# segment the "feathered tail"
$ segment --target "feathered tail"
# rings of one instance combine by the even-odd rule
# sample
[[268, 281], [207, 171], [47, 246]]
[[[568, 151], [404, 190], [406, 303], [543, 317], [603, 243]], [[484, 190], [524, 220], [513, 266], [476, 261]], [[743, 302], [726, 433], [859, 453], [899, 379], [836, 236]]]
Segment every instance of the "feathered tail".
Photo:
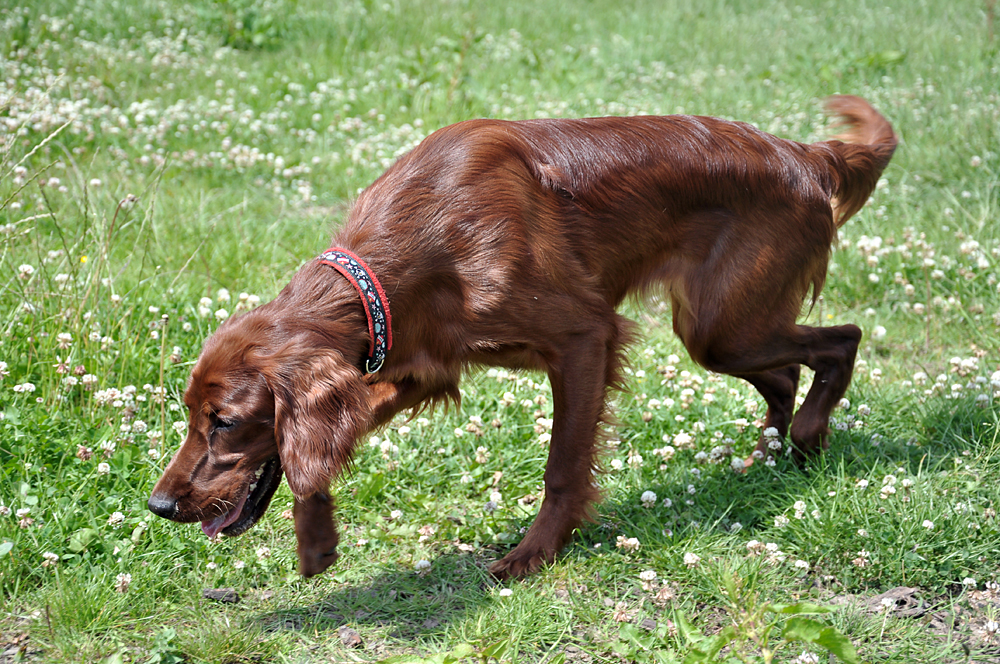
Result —
[[865, 100], [855, 96], [840, 95], [827, 98], [825, 105], [827, 112], [839, 119], [834, 126], [845, 127], [845, 131], [823, 144], [832, 149], [830, 164], [834, 182], [832, 203], [835, 223], [839, 227], [858, 211], [865, 203], [877, 184], [879, 177], [889, 162], [896, 148], [898, 141], [890, 123]]

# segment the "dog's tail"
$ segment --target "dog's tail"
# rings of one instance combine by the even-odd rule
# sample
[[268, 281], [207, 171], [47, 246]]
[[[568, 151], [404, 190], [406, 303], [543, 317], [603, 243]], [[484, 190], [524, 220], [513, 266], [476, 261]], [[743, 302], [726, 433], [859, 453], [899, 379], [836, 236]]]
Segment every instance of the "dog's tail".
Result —
[[898, 141], [890, 123], [865, 100], [855, 96], [840, 95], [827, 98], [825, 105], [827, 112], [837, 118], [836, 127], [846, 127], [845, 131], [823, 144], [832, 149], [833, 154], [830, 159], [831, 171], [834, 180], [832, 205], [835, 223], [838, 228], [852, 216], [861, 209], [875, 188], [880, 175], [888, 164], [896, 148]]

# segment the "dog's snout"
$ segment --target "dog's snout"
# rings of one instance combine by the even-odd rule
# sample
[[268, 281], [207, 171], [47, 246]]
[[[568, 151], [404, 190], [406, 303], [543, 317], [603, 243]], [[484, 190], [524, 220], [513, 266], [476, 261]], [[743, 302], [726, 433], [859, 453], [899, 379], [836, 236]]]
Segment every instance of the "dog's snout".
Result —
[[149, 510], [158, 516], [169, 519], [173, 518], [177, 510], [177, 500], [163, 495], [153, 494], [149, 499], [147, 505]]

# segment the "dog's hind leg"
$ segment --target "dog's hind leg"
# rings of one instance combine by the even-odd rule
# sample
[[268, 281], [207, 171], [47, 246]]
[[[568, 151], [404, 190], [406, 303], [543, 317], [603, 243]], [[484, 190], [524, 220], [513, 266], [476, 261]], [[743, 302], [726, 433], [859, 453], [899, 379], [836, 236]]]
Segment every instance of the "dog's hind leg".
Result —
[[[785, 255], [768, 250], [767, 246], [755, 245], [753, 235], [726, 243], [672, 285], [673, 327], [696, 362], [713, 371], [744, 378], [755, 386], [768, 404], [767, 425], [790, 434], [794, 457], [800, 461], [826, 447], [829, 415], [849, 386], [861, 331], [856, 325], [821, 328], [794, 323], [810, 284], [820, 282], [826, 266], [825, 249]], [[813, 385], [800, 410], [792, 417], [799, 364], [815, 370]]]
[[799, 331], [811, 340], [810, 357], [806, 364], [816, 372], [812, 385], [802, 405], [793, 419], [790, 434], [794, 445], [793, 454], [799, 461], [828, 447], [828, 426], [830, 414], [844, 395], [851, 381], [857, 351], [862, 335], [861, 329], [853, 324], [827, 328], [811, 328], [798, 325]]
[[[762, 372], [736, 375], [751, 384], [761, 394], [767, 405], [767, 411], [764, 423], [764, 431], [773, 428], [777, 430], [779, 438], [783, 439], [787, 436], [793, 415], [795, 395], [797, 390], [800, 376], [800, 365], [794, 364], [783, 368]], [[769, 455], [774, 455], [776, 451], [769, 448], [771, 441], [762, 435], [754, 451], [761, 454], [746, 459], [746, 466], [752, 465], [757, 457], [764, 458]]]
[[[776, 424], [787, 423], [794, 396], [789, 366], [803, 364], [816, 371], [813, 383], [802, 406], [791, 421], [789, 429], [794, 459], [801, 461], [827, 447], [828, 423], [830, 413], [843, 396], [850, 382], [861, 332], [856, 325], [847, 325], [825, 328], [792, 325], [750, 328], [740, 335], [717, 335], [708, 343], [687, 344], [695, 360], [710, 370], [739, 377], [754, 377], [751, 381], [769, 403], [769, 419], [774, 416], [772, 425], [781, 430]], [[781, 372], [786, 372], [784, 387], [780, 387]]]
[[544, 478], [545, 496], [537, 517], [519, 545], [490, 568], [491, 573], [502, 579], [530, 574], [543, 565], [552, 562], [556, 554], [571, 538], [573, 532], [590, 514], [592, 504], [600, 497], [594, 476], [596, 464], [598, 430], [604, 416], [607, 389], [619, 383], [620, 348], [628, 337], [627, 321], [608, 310], [590, 329], [567, 335], [559, 340], [557, 357], [550, 361], [548, 370], [553, 396], [553, 430]]

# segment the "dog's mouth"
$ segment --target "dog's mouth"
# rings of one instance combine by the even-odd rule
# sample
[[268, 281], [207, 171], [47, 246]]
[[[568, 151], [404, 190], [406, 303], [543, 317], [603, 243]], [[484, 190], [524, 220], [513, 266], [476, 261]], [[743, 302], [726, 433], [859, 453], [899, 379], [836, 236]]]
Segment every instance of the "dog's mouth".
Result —
[[237, 536], [253, 527], [266, 510], [274, 493], [280, 484], [282, 470], [279, 457], [275, 455], [259, 466], [241, 492], [241, 498], [232, 509], [212, 519], [201, 521], [202, 531], [211, 539], [221, 534], [228, 536]]

